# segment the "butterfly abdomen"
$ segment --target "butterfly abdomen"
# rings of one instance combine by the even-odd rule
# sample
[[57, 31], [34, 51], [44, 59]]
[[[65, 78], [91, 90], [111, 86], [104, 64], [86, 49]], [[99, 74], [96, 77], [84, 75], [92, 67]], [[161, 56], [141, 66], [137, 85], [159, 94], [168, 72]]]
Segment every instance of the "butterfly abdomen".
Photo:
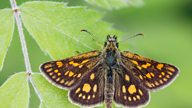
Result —
[[105, 89], [104, 93], [105, 91], [104, 95], [105, 94], [104, 98], [105, 96], [104, 100], [106, 104], [106, 108], [112, 108], [112, 103], [114, 95], [114, 76], [111, 68], [110, 67], [108, 71], [107, 69], [107, 73], [105, 77], [106, 77], [105, 80], [105, 88], [104, 91]]

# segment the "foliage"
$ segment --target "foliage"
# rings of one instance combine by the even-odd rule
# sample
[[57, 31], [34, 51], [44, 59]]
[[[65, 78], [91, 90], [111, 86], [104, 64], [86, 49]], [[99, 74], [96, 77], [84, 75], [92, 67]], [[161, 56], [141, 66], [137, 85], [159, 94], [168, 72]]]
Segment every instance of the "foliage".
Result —
[[22, 72], [18, 73], [17, 73], [11, 76], [0, 88], [0, 107], [3, 108], [16, 108], [14, 107], [21, 108], [27, 108], [29, 103], [29, 90], [28, 81], [26, 73]]
[[0, 31], [0, 47], [1, 45], [0, 50], [0, 71], [2, 68], [5, 57], [6, 54], [9, 46], [11, 42], [13, 34], [14, 28], [14, 21], [12, 11], [11, 9], [3, 9], [1, 10], [0, 11], [0, 16], [1, 14], [0, 21], [0, 26], [1, 24]]
[[[113, 34], [121, 34], [121, 32], [115, 29], [113, 29], [109, 23], [102, 21], [102, 14], [93, 10], [88, 9], [85, 7], [78, 6], [74, 7], [70, 7], [65, 4], [60, 2], [42, 1], [35, 1], [31, 2], [26, 2], [20, 6], [21, 16], [22, 22], [24, 26], [29, 33], [37, 43], [43, 52], [47, 54], [52, 58], [56, 59], [60, 59], [71, 56], [77, 52], [83, 52], [101, 48], [101, 42], [103, 43], [106, 34], [112, 33]], [[5, 107], [7, 108], [16, 106], [20, 108], [27, 108], [29, 101], [29, 95], [28, 78], [30, 77], [31, 80], [29, 80], [32, 84], [37, 94], [41, 100], [40, 108], [50, 108], [55, 107], [55, 103], [58, 108], [76, 107], [68, 101], [67, 95], [67, 91], [62, 90], [54, 86], [49, 83], [43, 78], [41, 74], [32, 74], [32, 78], [30, 75], [23, 73], [16, 73], [9, 78], [8, 81], [3, 84], [0, 89], [0, 99], [1, 107]], [[2, 68], [4, 59], [9, 46], [10, 45], [14, 29], [14, 25], [13, 14], [11, 9], [4, 9], [0, 11], [1, 16], [0, 21], [1, 26], [0, 31], [0, 45], [1, 43], [0, 52], [0, 69]], [[92, 32], [94, 31], [94, 37], [87, 33], [81, 32], [81, 29], [86, 29]], [[97, 37], [97, 42], [93, 41]]]
[[[190, 84], [192, 82], [191, 75], [192, 54], [191, 49], [192, 45], [191, 40], [192, 29], [191, 18], [191, 1], [176, 1], [158, 0], [160, 1], [149, 0], [145, 1], [145, 6], [139, 8], [131, 7], [132, 4], [135, 6], [141, 5], [143, 2], [134, 3], [136, 1], [142, 1], [140, 0], [81, 0], [73, 6], [72, 0], [65, 0], [69, 3], [45, 1], [40, 1], [26, 2], [31, 0], [16, 0], [19, 3], [25, 2], [18, 7], [21, 13], [21, 17], [24, 28], [27, 45], [32, 66], [32, 70], [39, 73], [32, 73], [31, 77], [27, 73], [20, 72], [25, 67], [22, 62], [23, 58], [17, 58], [20, 53], [18, 50], [19, 42], [17, 29], [13, 16], [13, 12], [10, 8], [6, 9], [0, 9], [0, 71], [0, 83], [2, 84], [0, 88], [0, 107], [4, 108], [15, 107], [24, 108], [31, 107], [33, 103], [38, 100], [42, 103], [35, 106], [44, 107], [53, 107], [54, 104], [58, 104], [58, 107], [63, 107], [64, 103], [68, 107], [75, 107], [75, 105], [68, 102], [67, 91], [57, 88], [46, 80], [39, 72], [39, 65], [51, 59], [62, 59], [74, 55], [78, 52], [84, 52], [97, 49], [101, 49], [105, 40], [107, 34], [116, 34], [120, 40], [123, 34], [119, 29], [124, 31], [131, 36], [141, 32], [146, 36], [128, 40], [129, 44], [136, 44], [133, 46], [127, 45], [127, 41], [123, 41], [120, 42], [120, 50], [129, 50], [156, 60], [174, 64], [179, 67], [181, 72], [180, 75], [173, 84], [164, 90], [152, 94], [150, 104], [146, 107], [151, 108], [173, 108], [171, 107], [177, 108], [184, 107], [188, 108], [192, 107], [191, 101], [192, 93], [188, 92], [192, 87]], [[9, 0], [0, 1], [0, 8], [10, 7]], [[34, 94], [30, 92], [28, 87], [31, 83], [36, 92], [36, 98], [32, 99]], [[93, 36], [81, 31], [81, 29], [86, 29], [91, 32]], [[81, 4], [85, 5], [90, 4], [91, 9], [81, 6]], [[133, 1], [133, 3], [122, 4], [122, 1]], [[4, 82], [4, 79], [10, 75], [13, 74], [13, 75]], [[94, 11], [95, 7], [100, 10]], [[33, 79], [31, 81], [27, 79], [29, 78]], [[43, 55], [45, 52], [48, 56]], [[60, 2], [64, 0], [56, 0]], [[121, 45], [124, 42], [126, 45]], [[50, 97], [54, 99], [52, 101]], [[29, 98], [31, 99], [29, 103]]]
[[133, 5], [138, 6], [143, 4], [143, 1], [141, 0], [84, 0], [87, 2], [92, 5], [94, 5], [99, 7], [103, 9], [110, 10], [124, 8], [130, 5]]

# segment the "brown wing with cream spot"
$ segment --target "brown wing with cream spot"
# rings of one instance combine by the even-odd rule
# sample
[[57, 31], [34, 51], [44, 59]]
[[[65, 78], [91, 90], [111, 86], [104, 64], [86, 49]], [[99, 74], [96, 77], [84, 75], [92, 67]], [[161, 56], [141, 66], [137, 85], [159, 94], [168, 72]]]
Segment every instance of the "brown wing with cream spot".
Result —
[[178, 69], [174, 66], [170, 64], [162, 63], [152, 60], [149, 59], [142, 56], [137, 55], [127, 51], [125, 51], [121, 53], [122, 59], [123, 64], [129, 69], [133, 72], [134, 72], [134, 75], [138, 77], [137, 78], [143, 81], [145, 87], [151, 89], [155, 89], [160, 88], [166, 85], [172, 81], [177, 75], [178, 73]]
[[95, 106], [95, 104], [99, 104], [99, 103], [103, 102], [104, 98], [104, 71], [102, 67], [102, 64], [101, 64], [96, 67], [88, 72], [89, 74], [82, 78], [81, 82], [74, 88], [69, 92], [69, 97], [72, 102], [85, 106]]
[[114, 101], [118, 104], [122, 105], [126, 107], [135, 107], [140, 106], [146, 104], [149, 100], [149, 95], [148, 91], [145, 87], [144, 88], [140, 82], [140, 80], [136, 79], [133, 75], [127, 68], [122, 65], [121, 64], [120, 72], [116, 72], [115, 77], [115, 87]]
[[99, 54], [100, 56], [100, 52], [96, 51], [91, 51], [93, 52], [89, 52], [81, 54], [80, 55], [69, 58], [62, 60], [52, 61], [42, 64], [40, 68], [43, 73], [48, 80], [57, 85], [61, 87], [62, 88], [70, 88], [76, 85], [80, 80], [81, 79], [87, 74], [88, 74], [88, 70], [89, 70], [95, 67], [95, 66], [99, 61], [100, 59]]

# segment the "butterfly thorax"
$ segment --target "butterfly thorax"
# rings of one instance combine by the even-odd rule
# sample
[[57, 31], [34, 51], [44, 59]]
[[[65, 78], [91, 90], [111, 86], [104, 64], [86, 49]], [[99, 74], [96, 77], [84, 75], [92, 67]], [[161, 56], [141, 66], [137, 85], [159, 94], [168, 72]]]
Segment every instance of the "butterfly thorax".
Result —
[[117, 61], [118, 52], [117, 54], [118, 50], [118, 43], [116, 39], [117, 39], [116, 36], [110, 37], [108, 34], [107, 39], [106, 43], [105, 41], [103, 55], [105, 64], [109, 67], [114, 67], [112, 66], [116, 65]]

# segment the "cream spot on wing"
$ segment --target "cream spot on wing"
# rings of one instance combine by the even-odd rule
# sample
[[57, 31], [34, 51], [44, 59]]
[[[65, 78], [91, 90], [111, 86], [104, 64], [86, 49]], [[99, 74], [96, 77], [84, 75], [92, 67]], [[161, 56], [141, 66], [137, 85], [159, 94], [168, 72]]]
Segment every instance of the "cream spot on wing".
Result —
[[75, 92], [76, 94], [80, 92], [81, 88], [77, 88]]
[[161, 73], [164, 77], [165, 73], [165, 72], [161, 72]]
[[74, 75], [75, 74], [71, 71], [69, 71], [69, 75], [68, 76], [70, 77]]
[[89, 61], [89, 59], [85, 59], [87, 60], [83, 60], [81, 63], [83, 64]]
[[141, 95], [142, 97], [143, 93], [140, 89], [138, 90], [140, 95]]
[[64, 79], [63, 78], [60, 82], [62, 85], [64, 83]]
[[46, 64], [44, 67], [44, 68], [48, 68], [52, 67], [52, 64]]
[[132, 94], [136, 93], [136, 89], [135, 84], [134, 86], [133, 84], [128, 87], [128, 91], [131, 95]]
[[82, 97], [82, 93], [81, 92], [78, 96], [78, 97]]
[[54, 69], [50, 68], [49, 69], [48, 68], [46, 72], [50, 72]]
[[125, 79], [126, 81], [130, 81], [130, 79], [129, 75], [125, 74]]
[[161, 80], [158, 81], [162, 84], [163, 84], [163, 81]]
[[58, 82], [60, 79], [61, 78], [57, 78], [56, 81]]
[[65, 76], [68, 75], [69, 71], [66, 71], [68, 72], [65, 72], [64, 76], [65, 74]]
[[90, 92], [91, 88], [90, 84], [86, 83], [85, 83], [82, 89], [84, 91], [87, 93]]
[[61, 76], [61, 73], [57, 73], [58, 76]]
[[85, 99], [86, 97], [84, 94], [82, 98]]
[[126, 93], [126, 89], [124, 84], [122, 87], [122, 92], [125, 93]]
[[81, 73], [80, 72], [77, 76], [77, 78], [81, 77]]
[[56, 64], [58, 67], [59, 68], [63, 66], [63, 63], [61, 61], [57, 61], [59, 62], [56, 62]]
[[95, 84], [93, 88], [93, 91], [96, 92], [97, 90], [97, 85]]
[[73, 62], [75, 61], [70, 61], [69, 64], [73, 65], [75, 67], [81, 65], [78, 63]]
[[149, 63], [145, 63], [147, 64], [143, 64], [142, 67], [146, 69], [147, 68], [152, 65]]
[[170, 76], [168, 75], [166, 75], [166, 78], [170, 78]]
[[149, 73], [146, 74], [147, 78], [151, 78], [151, 74]]
[[140, 96], [138, 95], [136, 95], [137, 99], [140, 100]]
[[155, 80], [155, 85], [158, 86], [160, 84], [156, 81]]
[[74, 80], [73, 80], [69, 82], [68, 85], [69, 86], [70, 86], [76, 81]]
[[131, 97], [129, 95], [128, 100], [131, 101], [132, 101]]
[[53, 75], [53, 72], [48, 74], [51, 76]]
[[168, 78], [163, 78], [163, 82], [164, 80], [166, 83], [167, 79]]
[[126, 98], [128, 97], [124, 96], [124, 100], [128, 99]]
[[155, 76], [154, 73], [150, 72], [150, 74], [153, 78]]
[[167, 69], [173, 72], [175, 72], [175, 69], [171, 67], [168, 67]]
[[159, 64], [155, 67], [160, 70], [163, 68], [164, 64]]
[[138, 62], [134, 60], [131, 60], [133, 64], [139, 65], [138, 64]]
[[87, 98], [89, 100], [91, 98], [90, 94]]
[[143, 79], [142, 75], [139, 75], [139, 77], [142, 81]]
[[95, 78], [95, 74], [93, 73], [90, 75], [90, 79], [93, 80]]
[[140, 70], [142, 70], [142, 67], [138, 66], [136, 67]]
[[95, 95], [93, 93], [92, 98], [95, 98]]

